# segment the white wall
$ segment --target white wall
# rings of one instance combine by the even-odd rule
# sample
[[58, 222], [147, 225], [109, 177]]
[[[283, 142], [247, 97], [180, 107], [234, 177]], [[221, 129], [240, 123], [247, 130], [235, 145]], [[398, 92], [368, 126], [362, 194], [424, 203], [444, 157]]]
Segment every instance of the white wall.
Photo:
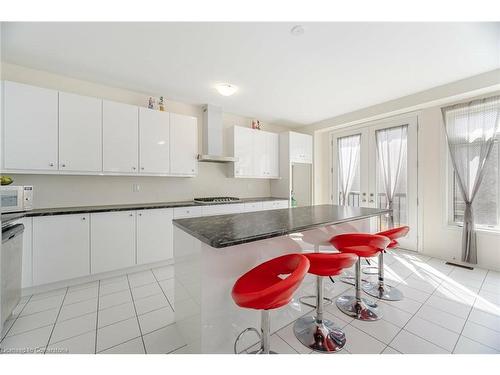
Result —
[[[13, 175], [16, 185], [34, 185], [35, 193], [34, 204], [36, 208], [110, 204], [189, 200], [196, 196], [225, 195], [241, 197], [265, 197], [270, 195], [270, 180], [254, 179], [236, 179], [227, 177], [229, 165], [209, 163], [199, 163], [199, 176], [192, 178], [156, 177], [68, 176], [38, 175]], [[2, 63], [2, 75], [3, 79], [84, 95], [99, 97], [140, 106], [146, 106], [149, 96], [167, 95], [169, 93], [140, 93], [102, 85], [7, 63]], [[201, 105], [181, 103], [166, 99], [166, 111], [194, 116], [198, 118], [199, 147], [201, 153], [202, 137], [202, 116]], [[237, 126], [250, 126], [252, 119], [224, 112], [223, 119], [224, 127]], [[284, 131], [288, 128], [274, 124], [262, 123], [264, 129], [273, 132]], [[140, 184], [140, 191], [134, 193], [131, 186], [135, 183]]]

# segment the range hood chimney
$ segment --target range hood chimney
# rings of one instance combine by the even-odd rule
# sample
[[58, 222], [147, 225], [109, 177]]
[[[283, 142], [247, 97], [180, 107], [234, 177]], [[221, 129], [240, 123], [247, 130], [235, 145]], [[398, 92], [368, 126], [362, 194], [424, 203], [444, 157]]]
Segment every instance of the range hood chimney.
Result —
[[202, 154], [198, 154], [198, 162], [209, 162], [228, 163], [237, 161], [237, 158], [223, 155], [223, 132], [222, 111], [221, 107], [210, 105], [205, 105], [203, 108], [203, 133]]

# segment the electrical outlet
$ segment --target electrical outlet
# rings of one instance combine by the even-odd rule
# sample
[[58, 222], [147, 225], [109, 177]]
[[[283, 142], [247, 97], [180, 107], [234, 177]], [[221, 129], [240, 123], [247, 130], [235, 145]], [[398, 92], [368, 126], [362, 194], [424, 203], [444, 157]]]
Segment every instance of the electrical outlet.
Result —
[[140, 190], [140, 185], [138, 184], [133, 184], [133, 192], [139, 192]]

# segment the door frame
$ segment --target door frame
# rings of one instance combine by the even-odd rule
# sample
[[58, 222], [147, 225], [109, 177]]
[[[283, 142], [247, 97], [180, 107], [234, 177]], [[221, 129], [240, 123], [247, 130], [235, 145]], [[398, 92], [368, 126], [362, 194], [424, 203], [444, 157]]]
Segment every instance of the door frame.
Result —
[[[336, 153], [334, 153], [336, 146], [334, 138], [345, 135], [355, 134], [356, 130], [360, 133], [366, 132], [367, 128], [376, 127], [387, 128], [399, 125], [405, 122], [415, 124], [414, 128], [415, 146], [408, 155], [408, 163], [412, 157], [416, 164], [416, 171], [415, 175], [416, 180], [412, 184], [416, 190], [415, 193], [416, 202], [413, 202], [416, 211], [415, 216], [417, 229], [416, 240], [416, 252], [422, 252], [423, 242], [423, 206], [420, 202], [421, 188], [421, 179], [418, 160], [419, 148], [419, 116], [420, 112], [414, 112], [397, 116], [389, 117], [372, 121], [363, 122], [348, 126], [341, 126], [333, 130], [329, 134], [329, 149], [330, 155], [329, 159], [330, 167], [329, 185], [330, 189], [330, 204], [337, 204], [335, 198], [338, 194], [338, 185], [335, 179], [337, 171]], [[411, 187], [409, 182], [408, 187]]]

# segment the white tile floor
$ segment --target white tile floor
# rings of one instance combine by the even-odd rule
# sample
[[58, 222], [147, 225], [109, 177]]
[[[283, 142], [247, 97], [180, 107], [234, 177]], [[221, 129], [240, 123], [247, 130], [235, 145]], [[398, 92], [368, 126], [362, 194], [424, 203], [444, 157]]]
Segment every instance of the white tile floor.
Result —
[[[181, 338], [175, 323], [173, 293], [174, 265], [93, 282], [30, 296], [24, 297], [3, 329], [0, 345], [1, 352], [62, 353], [189, 353], [190, 349]], [[399, 287], [405, 293], [405, 300], [397, 302], [380, 302], [384, 318], [375, 322], [362, 322], [345, 315], [332, 305], [326, 307], [326, 317], [336, 322], [346, 333], [347, 344], [342, 354], [373, 353], [392, 354], [407, 353], [500, 353], [500, 273], [481, 269], [468, 270], [447, 265], [443, 261], [409, 252], [396, 250], [385, 257], [387, 282]], [[271, 343], [272, 349], [280, 353], [311, 353], [293, 336], [293, 323], [273, 333]], [[352, 292], [352, 287], [338, 282], [334, 284], [325, 281], [327, 293], [333, 296]], [[308, 294], [313, 285], [314, 277], [308, 277], [299, 293]]]

